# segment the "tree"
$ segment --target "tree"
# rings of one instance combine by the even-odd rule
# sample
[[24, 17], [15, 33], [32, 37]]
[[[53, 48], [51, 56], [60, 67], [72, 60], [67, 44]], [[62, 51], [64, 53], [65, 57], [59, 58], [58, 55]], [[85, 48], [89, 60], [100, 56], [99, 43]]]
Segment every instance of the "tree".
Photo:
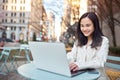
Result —
[[33, 41], [36, 41], [36, 33], [34, 31], [33, 36]]
[[119, 14], [120, 17], [120, 8], [119, 10], [120, 6], [119, 3], [120, 5], [120, 1], [118, 0], [97, 0], [98, 14], [102, 22], [103, 20], [109, 27], [111, 31], [113, 42], [113, 46], [117, 47], [115, 46], [117, 46], [116, 41], [115, 27], [116, 25], [120, 25], [120, 19], [114, 16], [117, 14]]

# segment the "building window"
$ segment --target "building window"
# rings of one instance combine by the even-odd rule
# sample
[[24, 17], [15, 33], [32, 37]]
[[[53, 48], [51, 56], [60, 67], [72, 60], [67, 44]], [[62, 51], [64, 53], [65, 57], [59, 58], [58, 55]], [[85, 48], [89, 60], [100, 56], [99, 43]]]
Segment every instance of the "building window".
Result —
[[7, 19], [5, 19], [6, 24], [7, 23]]
[[14, 10], [16, 10], [16, 6], [15, 5]]
[[22, 0], [20, 0], [21, 5], [22, 4]]
[[13, 6], [11, 6], [11, 10], [13, 10]]
[[3, 3], [5, 3], [5, 0], [3, 0]]
[[23, 10], [25, 11], [25, 6], [23, 6]]
[[20, 12], [22, 10], [22, 6], [20, 6]]
[[6, 0], [6, 3], [8, 3], [8, 0]]
[[11, 13], [11, 16], [13, 16], [13, 13]]
[[25, 0], [24, 0], [24, 4], [25, 4]]
[[6, 15], [7, 16], [8, 16], [7, 12]]
[[23, 2], [25, 5], [25, 0], [20, 0], [21, 5]]
[[17, 0], [15, 0], [15, 3], [17, 3]]
[[15, 11], [14, 16], [16, 16], [16, 12]]
[[20, 13], [20, 18], [22, 15], [22, 13]]
[[23, 22], [24, 23], [25, 23], [24, 19]]
[[13, 27], [11, 27], [11, 32], [13, 29]]
[[16, 27], [14, 27], [14, 31], [16, 31]]
[[19, 23], [21, 23], [21, 20], [19, 20]]
[[4, 19], [2, 19], [2, 23], [4, 23]]
[[13, 31], [11, 34], [11, 38], [14, 42], [15, 38], [15, 33]]
[[7, 11], [8, 7], [6, 4], [6, 9]]
[[13, 22], [16, 23], [16, 21]]
[[4, 4], [2, 7], [3, 11], [4, 9]]
[[23, 13], [23, 17], [25, 17], [25, 13]]
[[22, 27], [19, 27], [20, 32], [22, 29]]
[[7, 29], [7, 27], [9, 26], [5, 26], [6, 31]]
[[11, 23], [13, 23], [13, 19], [11, 19]]
[[3, 0], [3, 3], [8, 3], [8, 0]]

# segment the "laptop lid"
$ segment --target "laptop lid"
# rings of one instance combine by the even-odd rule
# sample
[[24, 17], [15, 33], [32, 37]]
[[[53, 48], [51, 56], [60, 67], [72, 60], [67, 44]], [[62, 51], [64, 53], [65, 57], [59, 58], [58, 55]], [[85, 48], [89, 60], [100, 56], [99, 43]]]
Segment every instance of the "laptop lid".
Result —
[[33, 62], [37, 68], [48, 71], [55, 73], [56, 73], [67, 76], [71, 77], [71, 73], [69, 68], [69, 64], [67, 58], [65, 47], [66, 46], [62, 43], [57, 43], [56, 41], [56, 43], [40, 42], [29, 42], [29, 46], [32, 54], [33, 60]]

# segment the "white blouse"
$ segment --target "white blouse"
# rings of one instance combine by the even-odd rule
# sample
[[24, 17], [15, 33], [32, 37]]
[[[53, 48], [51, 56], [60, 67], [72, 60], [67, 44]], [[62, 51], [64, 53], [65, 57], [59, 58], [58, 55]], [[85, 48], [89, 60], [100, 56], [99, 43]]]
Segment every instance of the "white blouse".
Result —
[[86, 46], [86, 45], [82, 47], [78, 47], [76, 44], [76, 42], [75, 42], [73, 47], [71, 51], [71, 53], [70, 51], [67, 55], [69, 62], [69, 63], [73, 62], [78, 65], [79, 69], [93, 68], [97, 68], [104, 67], [104, 63], [105, 63], [107, 58], [109, 47], [109, 41], [105, 36], [101, 37], [103, 38], [102, 43], [102, 45], [96, 49], [95, 48], [91, 48], [90, 43], [89, 46]]

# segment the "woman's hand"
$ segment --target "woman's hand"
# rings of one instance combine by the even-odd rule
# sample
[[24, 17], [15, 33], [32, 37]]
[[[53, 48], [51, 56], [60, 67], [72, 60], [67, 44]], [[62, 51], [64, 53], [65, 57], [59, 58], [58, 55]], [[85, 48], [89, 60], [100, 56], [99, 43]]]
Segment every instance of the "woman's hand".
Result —
[[78, 64], [77, 66], [75, 63], [70, 63], [69, 66], [71, 71], [74, 72], [79, 70]]

